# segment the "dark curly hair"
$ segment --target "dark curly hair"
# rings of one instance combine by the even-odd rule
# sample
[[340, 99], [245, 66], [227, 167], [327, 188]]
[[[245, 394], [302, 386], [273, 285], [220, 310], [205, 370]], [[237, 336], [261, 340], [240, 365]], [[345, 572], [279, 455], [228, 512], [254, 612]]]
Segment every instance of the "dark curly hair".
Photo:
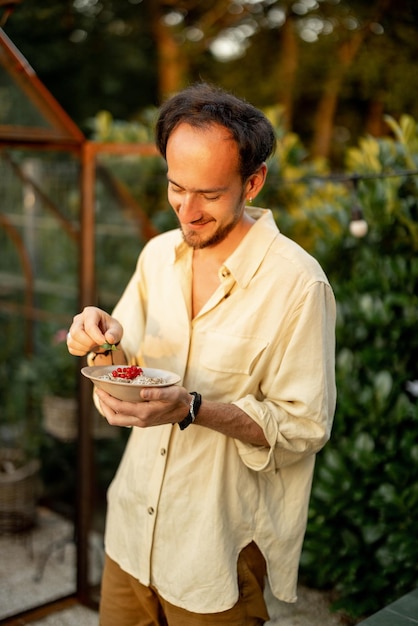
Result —
[[169, 137], [176, 127], [182, 122], [198, 128], [206, 128], [214, 124], [219, 124], [228, 129], [238, 146], [240, 158], [240, 173], [242, 180], [246, 180], [253, 173], [273, 154], [276, 147], [276, 140], [274, 130], [271, 124], [262, 112], [247, 102], [217, 87], [204, 83], [197, 83], [183, 90], [163, 104], [160, 110], [156, 125], [156, 144], [162, 156], [166, 159], [166, 148]]

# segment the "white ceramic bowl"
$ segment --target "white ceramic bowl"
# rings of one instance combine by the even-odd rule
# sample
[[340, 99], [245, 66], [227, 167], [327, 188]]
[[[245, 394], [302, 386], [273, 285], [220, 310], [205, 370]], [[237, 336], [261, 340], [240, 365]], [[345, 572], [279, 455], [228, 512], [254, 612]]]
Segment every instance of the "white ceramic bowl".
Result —
[[178, 375], [172, 372], [164, 370], [151, 368], [143, 368], [143, 375], [147, 377], [156, 378], [163, 378], [165, 382], [149, 385], [145, 385], [128, 382], [123, 382], [120, 380], [105, 379], [101, 377], [110, 373], [118, 367], [124, 367], [119, 365], [111, 365], [107, 366], [91, 366], [82, 368], [81, 373], [86, 377], [90, 379], [96, 387], [102, 389], [118, 399], [131, 402], [136, 402], [143, 401], [139, 394], [144, 387], [164, 387], [177, 384], [182, 379]]

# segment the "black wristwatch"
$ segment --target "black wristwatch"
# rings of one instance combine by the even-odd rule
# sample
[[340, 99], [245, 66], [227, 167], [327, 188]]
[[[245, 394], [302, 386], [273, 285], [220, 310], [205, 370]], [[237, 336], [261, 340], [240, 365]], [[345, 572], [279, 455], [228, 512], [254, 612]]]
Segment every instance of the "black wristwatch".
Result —
[[195, 421], [202, 402], [202, 398], [200, 394], [196, 392], [191, 392], [192, 398], [187, 416], [180, 422], [178, 422], [179, 427], [182, 431]]

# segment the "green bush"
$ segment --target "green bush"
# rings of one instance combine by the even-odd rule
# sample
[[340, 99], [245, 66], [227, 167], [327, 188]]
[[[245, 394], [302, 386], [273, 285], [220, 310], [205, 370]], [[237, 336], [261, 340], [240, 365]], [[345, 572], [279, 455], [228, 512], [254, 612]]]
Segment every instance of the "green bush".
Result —
[[[418, 544], [416, 540], [416, 517], [418, 509], [418, 438], [417, 376], [418, 248], [418, 179], [416, 175], [379, 177], [386, 173], [416, 169], [418, 162], [418, 137], [416, 123], [404, 116], [399, 126], [390, 121], [396, 134], [394, 139], [366, 139], [347, 155], [348, 170], [369, 178], [358, 180], [357, 194], [369, 227], [365, 239], [355, 239], [344, 228], [325, 246], [315, 246], [313, 252], [320, 258], [334, 289], [338, 305], [336, 370], [338, 391], [338, 400], [332, 439], [318, 457], [309, 515], [309, 520], [301, 564], [301, 578], [314, 587], [332, 588], [337, 594], [336, 607], [355, 617], [373, 613], [418, 585]], [[323, 232], [329, 237], [328, 220], [322, 216]], [[318, 240], [324, 239], [318, 230]]]

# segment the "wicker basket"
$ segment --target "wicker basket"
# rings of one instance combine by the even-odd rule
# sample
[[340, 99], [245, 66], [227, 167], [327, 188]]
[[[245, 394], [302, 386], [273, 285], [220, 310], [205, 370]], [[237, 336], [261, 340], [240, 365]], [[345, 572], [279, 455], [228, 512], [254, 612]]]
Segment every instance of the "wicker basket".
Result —
[[65, 442], [74, 441], [77, 437], [78, 431], [77, 408], [77, 402], [75, 398], [66, 398], [58, 396], [54, 396], [46, 395], [43, 400], [43, 424], [46, 432], [50, 434], [57, 439]]
[[[48, 395], [43, 398], [43, 423], [45, 431], [60, 441], [69, 442], [76, 440], [78, 435], [78, 407], [76, 398], [66, 398]], [[93, 408], [91, 416], [91, 425], [93, 437], [97, 439], [109, 439], [117, 436], [117, 429], [109, 425], [107, 421], [98, 413], [97, 409]]]
[[23, 452], [16, 449], [5, 449], [0, 449], [0, 534], [16, 533], [28, 530], [33, 526], [36, 520], [36, 507], [38, 498], [40, 494], [40, 482], [39, 475], [40, 463], [38, 459], [33, 459], [25, 463]]

